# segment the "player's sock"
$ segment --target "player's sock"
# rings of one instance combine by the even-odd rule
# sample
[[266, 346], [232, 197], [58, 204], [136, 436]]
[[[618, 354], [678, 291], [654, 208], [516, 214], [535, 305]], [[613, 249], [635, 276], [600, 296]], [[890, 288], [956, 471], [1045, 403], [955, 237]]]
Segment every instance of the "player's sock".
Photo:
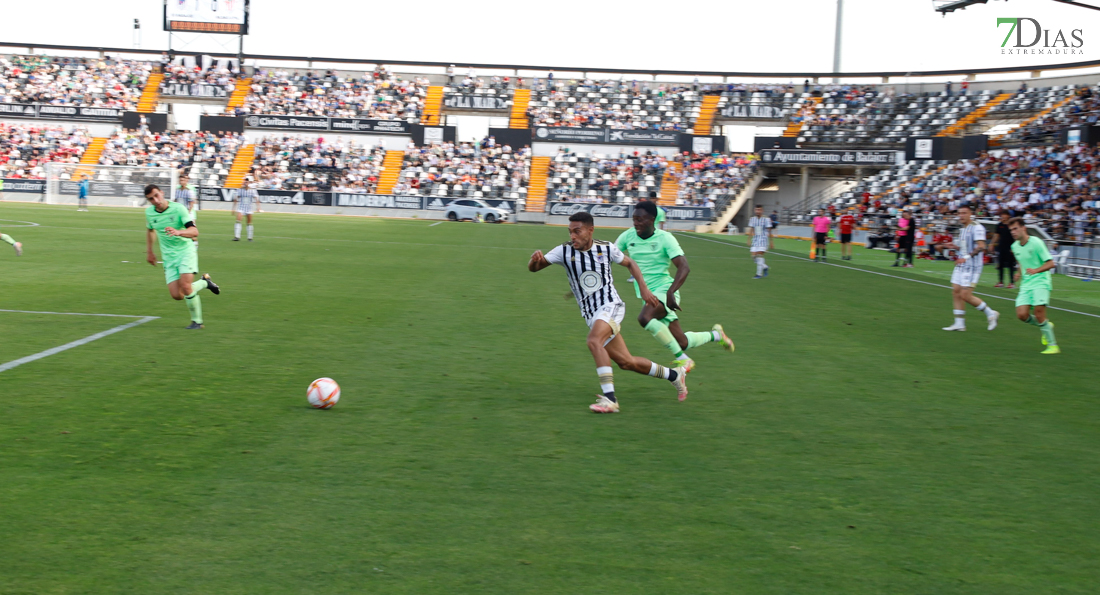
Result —
[[764, 257], [755, 257], [756, 267], [757, 265], [756, 274], [761, 276], [765, 267], [764, 261]]
[[713, 341], [719, 341], [721, 338], [715, 338], [715, 331], [709, 331], [707, 332], [684, 332], [688, 340], [688, 345], [687, 349], [692, 349]]
[[247, 227], [247, 236], [248, 240], [252, 240], [253, 238], [253, 225], [249, 224]]
[[13, 245], [17, 242], [7, 234], [0, 234], [0, 240], [1, 240], [10, 245]]
[[608, 400], [615, 402], [616, 400], [613, 381], [613, 369], [608, 366], [603, 367], [597, 367], [596, 371], [599, 378], [602, 393]]
[[666, 347], [672, 354], [678, 358], [683, 354], [683, 350], [666, 325], [655, 319], [651, 319], [644, 328], [651, 333], [657, 341]]
[[198, 324], [203, 324], [201, 300], [197, 290], [194, 290], [193, 293], [185, 298], [185, 302], [190, 312], [192, 321]]
[[1025, 322], [1028, 324], [1035, 326], [1041, 327], [1042, 325], [1034, 315], [1029, 315], [1029, 317]]
[[984, 313], [987, 317], [992, 316], [994, 311], [983, 301], [975, 308]]
[[648, 374], [650, 376], [666, 379], [673, 382], [679, 377], [676, 371], [661, 365], [651, 362], [651, 368]]
[[238, 239], [240, 238], [241, 230], [242, 226], [239, 222], [234, 224], [234, 237]]
[[208, 287], [208, 283], [204, 278], [199, 280], [192, 283], [192, 294], [196, 294], [200, 291]]
[[1054, 333], [1053, 325], [1051, 323], [1048, 318], [1048, 320], [1038, 325], [1042, 333], [1044, 339], [1046, 339], [1047, 345], [1052, 346], [1057, 345]]
[[955, 320], [955, 324], [961, 326], [965, 326], [965, 310], [953, 310]]

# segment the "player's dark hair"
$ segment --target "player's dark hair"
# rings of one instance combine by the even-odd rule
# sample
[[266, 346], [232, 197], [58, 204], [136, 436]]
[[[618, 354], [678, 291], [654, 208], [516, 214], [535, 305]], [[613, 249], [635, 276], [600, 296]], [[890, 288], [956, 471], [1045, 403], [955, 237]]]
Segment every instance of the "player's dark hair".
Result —
[[956, 208], [956, 212], [960, 209], [966, 208], [967, 209], [972, 211], [973, 213], [973, 208], [968, 204], [961, 204]]
[[635, 210], [638, 211], [639, 210], [644, 212], [656, 220], [657, 214], [657, 208], [656, 204], [650, 201], [639, 201], [635, 206]]
[[591, 214], [585, 211], [579, 211], [569, 216], [569, 221], [574, 222], [580, 222], [585, 225], [590, 227], [594, 227], [594, 222], [593, 218]]
[[157, 190], [161, 189], [155, 184], [149, 184], [144, 187], [143, 193], [147, 198], [153, 190]]
[[1023, 218], [1019, 217], [1012, 217], [1005, 223], [1010, 227], [1017, 224], [1026, 228], [1026, 224]]

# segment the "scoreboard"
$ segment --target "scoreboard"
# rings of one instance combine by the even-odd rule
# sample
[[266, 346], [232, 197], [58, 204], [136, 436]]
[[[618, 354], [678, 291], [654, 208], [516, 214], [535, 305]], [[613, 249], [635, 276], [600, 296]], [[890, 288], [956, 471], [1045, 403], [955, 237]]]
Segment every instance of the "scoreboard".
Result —
[[249, 15], [249, 0], [164, 0], [164, 30], [174, 32], [214, 33], [243, 35], [248, 33]]

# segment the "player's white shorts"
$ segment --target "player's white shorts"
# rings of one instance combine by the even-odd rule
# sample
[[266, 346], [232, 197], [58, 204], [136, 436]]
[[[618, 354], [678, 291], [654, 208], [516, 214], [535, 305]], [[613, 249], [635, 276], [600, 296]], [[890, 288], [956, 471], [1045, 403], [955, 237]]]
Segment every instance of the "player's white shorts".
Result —
[[982, 270], [981, 268], [974, 269], [970, 269], [960, 266], [956, 266], [953, 271], [951, 279], [951, 284], [966, 287], [977, 287]]
[[238, 203], [236, 211], [244, 215], [249, 215], [253, 213], [254, 208], [252, 203]]
[[750, 252], [755, 253], [762, 252], [766, 252], [768, 248], [768, 243], [766, 240], [762, 241], [758, 241], [754, 239], [750, 247]]
[[613, 332], [604, 344], [605, 345], [615, 338], [620, 332], [622, 322], [625, 316], [625, 304], [621, 302], [604, 305], [594, 316], [585, 319], [590, 329], [597, 320], [603, 320], [611, 326]]

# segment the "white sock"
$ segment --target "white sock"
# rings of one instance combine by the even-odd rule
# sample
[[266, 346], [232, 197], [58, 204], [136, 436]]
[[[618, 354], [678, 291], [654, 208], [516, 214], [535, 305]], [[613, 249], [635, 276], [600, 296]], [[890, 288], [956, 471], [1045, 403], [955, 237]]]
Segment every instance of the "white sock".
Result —
[[720, 342], [721, 340], [721, 336], [719, 332], [717, 331], [712, 331], [713, 341], [716, 342]]
[[687, 361], [691, 359], [690, 357], [685, 354], [687, 353], [681, 352], [680, 355], [675, 356], [676, 361]]
[[247, 227], [247, 236], [249, 240], [253, 239], [253, 225], [249, 224]]
[[965, 326], [965, 310], [952, 310], [955, 318], [955, 324], [961, 326]]
[[605, 396], [610, 394], [612, 399], [614, 396], [613, 370], [610, 366], [597, 367], [596, 371], [600, 381], [601, 390]]
[[647, 375], [657, 377], [664, 379], [668, 379], [670, 370], [666, 367], [651, 362], [651, 369]]
[[241, 231], [241, 222], [240, 224], [239, 222], [234, 224], [234, 237], [239, 239]]
[[976, 307], [979, 311], [984, 312], [987, 316], [992, 316], [993, 310], [983, 301]]
[[764, 265], [764, 259], [761, 257], [756, 257], [755, 259], [757, 267], [756, 275], [760, 275], [763, 273]]

